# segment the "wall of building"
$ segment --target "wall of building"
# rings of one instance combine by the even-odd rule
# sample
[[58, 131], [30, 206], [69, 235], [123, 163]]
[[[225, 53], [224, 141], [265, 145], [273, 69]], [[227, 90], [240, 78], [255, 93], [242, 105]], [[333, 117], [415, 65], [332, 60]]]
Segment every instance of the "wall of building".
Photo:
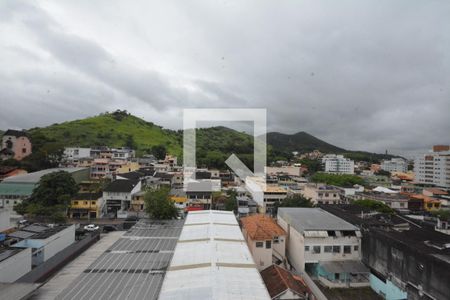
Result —
[[449, 264], [441, 260], [430, 255], [426, 255], [417, 251], [414, 245], [406, 245], [398, 241], [391, 238], [387, 238], [382, 232], [372, 229], [363, 235], [362, 242], [362, 251], [364, 263], [383, 276], [390, 279], [393, 283], [401, 289], [406, 290], [408, 294], [408, 299], [432, 299], [426, 296], [420, 297], [418, 287], [420, 286], [424, 294], [428, 294], [437, 299], [446, 299], [450, 293], [450, 269]]
[[379, 278], [372, 274], [371, 274], [369, 278], [371, 288], [377, 293], [381, 295], [384, 299], [389, 300], [400, 300], [407, 299], [407, 292], [403, 291], [396, 286], [390, 281], [389, 280], [383, 281], [379, 279]]
[[0, 232], [4, 231], [11, 228], [10, 217], [10, 211], [6, 209], [0, 209]]
[[280, 226], [285, 230], [287, 234], [286, 241], [286, 256], [290, 264], [298, 271], [304, 271], [305, 262], [304, 257], [304, 240], [303, 236], [287, 223], [284, 219], [277, 215], [277, 221]]
[[[322, 238], [304, 237], [304, 246], [309, 246], [309, 251], [305, 251], [305, 263], [316, 263], [320, 261], [331, 261], [354, 260], [359, 260], [361, 257], [360, 252], [360, 248], [359, 239], [353, 236], [351, 237], [328, 237]], [[325, 252], [325, 246], [340, 246], [340, 253]], [[351, 253], [344, 254], [344, 246], [350, 246]], [[320, 246], [320, 253], [314, 253], [313, 248], [315, 246]], [[355, 246], [358, 248], [355, 250]]]
[[75, 242], [75, 225], [72, 225], [67, 228], [53, 235], [45, 240], [44, 261], [48, 260], [49, 258], [53, 256], [57, 253]]
[[31, 271], [31, 248], [26, 248], [7, 259], [0, 262], [0, 282], [5, 282], [9, 283], [15, 281], [27, 273]]

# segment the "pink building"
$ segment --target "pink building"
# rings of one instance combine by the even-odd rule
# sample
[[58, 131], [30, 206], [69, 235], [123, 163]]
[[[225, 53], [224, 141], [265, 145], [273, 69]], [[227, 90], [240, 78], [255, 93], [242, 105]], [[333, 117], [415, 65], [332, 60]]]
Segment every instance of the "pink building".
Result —
[[23, 131], [13, 130], [9, 129], [3, 134], [2, 141], [0, 153], [0, 157], [3, 159], [8, 159], [12, 158], [17, 160], [21, 160], [32, 153], [32, 145], [30, 140], [27, 134]]

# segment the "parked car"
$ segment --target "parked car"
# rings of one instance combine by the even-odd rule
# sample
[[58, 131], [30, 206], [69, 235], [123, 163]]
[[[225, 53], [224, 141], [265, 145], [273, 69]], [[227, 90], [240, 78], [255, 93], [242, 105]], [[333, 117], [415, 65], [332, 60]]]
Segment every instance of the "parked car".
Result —
[[94, 224], [91, 224], [84, 226], [84, 230], [89, 231], [95, 231], [99, 229], [99, 226]]
[[104, 225], [103, 228], [103, 232], [107, 232], [116, 231], [118, 230], [116, 226], [110, 225]]
[[27, 220], [20, 220], [18, 221], [17, 222], [18, 226], [24, 226], [29, 225], [29, 221]]

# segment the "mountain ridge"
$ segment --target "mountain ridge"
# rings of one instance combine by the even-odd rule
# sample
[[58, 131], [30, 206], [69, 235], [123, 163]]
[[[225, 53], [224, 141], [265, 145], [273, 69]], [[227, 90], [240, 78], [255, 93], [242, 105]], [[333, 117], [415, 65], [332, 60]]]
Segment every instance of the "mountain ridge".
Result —
[[[44, 127], [35, 127], [28, 130], [33, 140], [42, 140], [60, 143], [65, 146], [74, 146], [85, 147], [105, 145], [112, 147], [118, 147], [127, 146], [136, 148], [138, 154], [151, 153], [153, 147], [162, 145], [166, 148], [168, 153], [180, 156], [182, 155], [182, 145], [183, 137], [182, 130], [170, 130], [132, 115], [125, 111], [118, 110], [110, 113], [105, 113], [95, 116], [61, 123], [57, 123]], [[359, 151], [351, 151], [330, 144], [304, 131], [300, 131], [294, 134], [288, 134], [277, 132], [267, 132], [268, 160], [287, 159], [291, 157], [293, 151], [304, 153], [316, 150], [326, 153], [333, 153], [344, 154], [348, 157], [355, 159], [374, 161], [393, 156]], [[253, 139], [249, 134], [223, 126], [196, 129], [198, 156], [208, 159], [198, 160], [206, 165], [212, 161], [218, 161], [232, 153], [237, 153], [248, 157], [249, 162], [253, 153]]]

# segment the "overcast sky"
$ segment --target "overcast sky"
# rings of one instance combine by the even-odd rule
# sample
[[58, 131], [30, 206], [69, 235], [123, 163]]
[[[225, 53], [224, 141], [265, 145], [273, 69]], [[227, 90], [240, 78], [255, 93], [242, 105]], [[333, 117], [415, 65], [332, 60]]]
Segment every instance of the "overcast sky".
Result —
[[168, 128], [177, 129], [182, 127], [182, 109], [200, 107], [267, 108], [269, 130], [290, 133], [305, 131], [333, 144], [349, 149], [399, 153], [407, 153], [429, 148], [434, 143], [450, 144], [450, 1], [298, 1], [213, 1], [171, 0], [157, 1], [36, 1], [0, 0], [0, 128], [27, 128], [86, 117], [117, 109], [125, 109], [138, 116]]

